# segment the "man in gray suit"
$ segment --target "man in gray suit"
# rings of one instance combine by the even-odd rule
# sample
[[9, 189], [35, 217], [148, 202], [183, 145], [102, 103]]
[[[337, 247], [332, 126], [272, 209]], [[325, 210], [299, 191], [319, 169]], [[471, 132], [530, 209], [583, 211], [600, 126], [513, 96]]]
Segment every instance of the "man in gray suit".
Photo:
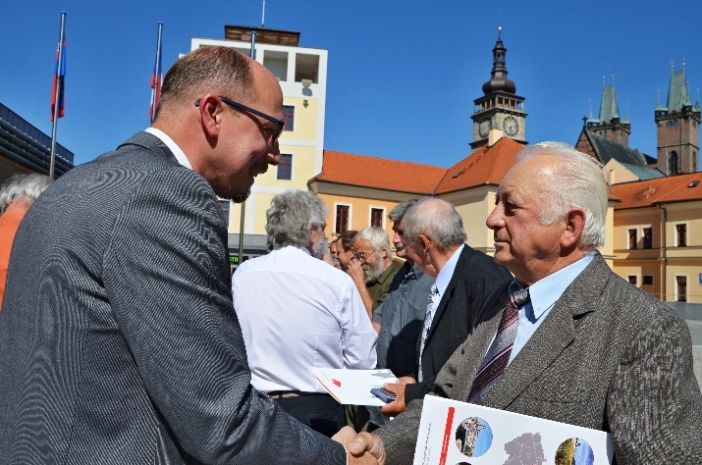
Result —
[[[244, 344], [232, 301], [227, 249], [227, 229], [217, 196], [243, 202], [256, 176], [278, 161], [277, 139], [282, 131], [282, 92], [274, 76], [261, 65], [226, 47], [200, 48], [177, 61], [165, 77], [160, 105], [153, 126], [124, 143], [118, 149], [70, 171], [48, 189], [28, 212], [17, 233], [0, 325], [0, 462], [16, 464], [107, 464], [282, 463], [313, 464], [378, 463], [368, 452], [363, 456], [364, 435], [347, 445], [359, 457], [348, 456], [343, 446], [296, 422], [269, 397], [252, 389]], [[341, 435], [348, 441], [354, 434], [347, 431]]]
[[[702, 464], [702, 397], [692, 370], [691, 338], [684, 320], [664, 304], [615, 275], [595, 248], [603, 245], [608, 196], [606, 176], [596, 161], [565, 144], [543, 143], [522, 150], [515, 165], [504, 177], [497, 195], [497, 204], [486, 223], [494, 232], [496, 261], [506, 266], [516, 278], [490, 296], [482, 306], [480, 324], [452, 356], [438, 376], [431, 394], [608, 432], [613, 435], [615, 462], [620, 465], [675, 463]], [[422, 402], [413, 402], [401, 416], [377, 432], [384, 441], [390, 464], [406, 464], [412, 460]], [[514, 305], [506, 303], [511, 292]], [[501, 348], [496, 354], [491, 345]]]

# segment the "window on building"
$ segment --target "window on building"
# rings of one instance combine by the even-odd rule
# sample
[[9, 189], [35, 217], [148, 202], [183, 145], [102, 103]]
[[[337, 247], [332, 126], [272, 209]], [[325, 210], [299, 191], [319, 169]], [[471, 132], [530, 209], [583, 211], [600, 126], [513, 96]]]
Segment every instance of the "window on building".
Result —
[[336, 208], [335, 234], [340, 234], [348, 231], [349, 216], [349, 212], [350, 208], [349, 205], [337, 205]]
[[679, 247], [687, 247], [687, 231], [686, 224], [676, 224], [676, 241], [677, 239], [676, 246]]
[[227, 226], [228, 229], [229, 227], [230, 201], [226, 201], [220, 200], [220, 204], [225, 223]]
[[629, 275], [628, 278], [629, 283], [635, 286], [637, 285], [637, 276], [635, 275]]
[[669, 153], [668, 158], [668, 175], [675, 175], [680, 174], [680, 161], [679, 156], [677, 152], [674, 151]]
[[676, 293], [676, 302], [687, 302], [687, 276], [676, 276], [676, 282], [677, 286]]
[[371, 208], [371, 226], [374, 227], [382, 228], [383, 226], [383, 219], [385, 210], [382, 208]]
[[642, 284], [645, 285], [653, 285], [653, 276], [651, 275], [644, 275], [642, 278]]
[[277, 179], [284, 180], [291, 180], [292, 164], [292, 154], [281, 154], [279, 158], [279, 164], [277, 168]]
[[[277, 79], [282, 82], [287, 81], [288, 59], [288, 53], [268, 50], [264, 51], [263, 65], [272, 72]], [[246, 53], [247, 57], [248, 53]]]
[[302, 82], [303, 79], [307, 79], [317, 84], [320, 57], [317, 55], [298, 53], [296, 54], [295, 71], [295, 82]]
[[653, 229], [649, 227], [650, 228], [643, 228], [643, 248], [645, 249], [649, 249], [653, 248], [653, 241], [652, 239]]
[[285, 126], [285, 131], [294, 131], [294, 119], [295, 107], [290, 105], [284, 105], [282, 109], [283, 119]]
[[637, 230], [635, 229], [629, 229], [628, 232], [629, 239], [628, 244], [628, 248], [631, 249], [636, 249], [637, 247]]

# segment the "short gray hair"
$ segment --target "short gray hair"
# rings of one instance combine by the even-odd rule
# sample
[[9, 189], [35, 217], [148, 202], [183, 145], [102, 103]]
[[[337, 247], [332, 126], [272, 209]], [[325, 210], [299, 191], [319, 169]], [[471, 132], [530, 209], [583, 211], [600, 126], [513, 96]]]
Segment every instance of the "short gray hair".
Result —
[[566, 215], [571, 208], [582, 209], [585, 213], [585, 222], [579, 245], [588, 250], [605, 244], [605, 227], [610, 187], [603, 166], [592, 157], [565, 143], [549, 141], [527, 147], [517, 154], [517, 161], [544, 155], [551, 155], [559, 158], [560, 164], [550, 173], [551, 179], [539, 183], [543, 203], [538, 221], [543, 225], [550, 225]]
[[368, 227], [359, 231], [353, 238], [353, 243], [360, 239], [368, 241], [375, 252], [379, 253], [384, 245], [387, 250], [388, 256], [390, 256], [392, 249], [391, 243], [388, 235], [385, 230], [378, 227]]
[[51, 179], [47, 176], [36, 174], [16, 174], [3, 183], [0, 187], [0, 213], [4, 212], [6, 207], [15, 200], [25, 196], [29, 202], [34, 202], [39, 196], [51, 183]]
[[394, 222], [402, 222], [404, 216], [408, 209], [412, 207], [413, 205], [417, 203], [418, 199], [410, 199], [400, 203], [392, 209], [388, 215], [389, 219]]
[[287, 245], [292, 245], [300, 247], [308, 247], [312, 241], [308, 225], [323, 231], [327, 214], [327, 209], [323, 201], [310, 191], [298, 190], [288, 190], [272, 198], [271, 206], [266, 213], [267, 222], [266, 227], [268, 246], [269, 250], [278, 249]]
[[403, 219], [404, 231], [403, 239], [412, 246], [417, 246], [420, 233], [424, 234], [436, 244], [438, 250], [442, 251], [454, 246], [463, 244], [467, 238], [463, 225], [462, 219], [452, 204], [444, 200], [431, 197], [425, 197], [419, 201], [406, 212]]

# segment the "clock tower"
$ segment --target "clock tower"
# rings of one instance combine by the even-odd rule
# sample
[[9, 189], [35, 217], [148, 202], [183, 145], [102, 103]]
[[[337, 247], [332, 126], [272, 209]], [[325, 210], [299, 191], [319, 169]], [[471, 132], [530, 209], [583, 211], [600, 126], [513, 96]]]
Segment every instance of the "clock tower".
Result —
[[493, 66], [491, 74], [491, 79], [482, 86], [484, 96], [474, 100], [474, 113], [471, 117], [473, 121], [473, 140], [470, 144], [471, 148], [475, 149], [487, 144], [490, 129], [499, 129], [507, 136], [522, 144], [526, 145], [525, 134], [525, 120], [527, 115], [524, 111], [524, 98], [516, 95], [516, 84], [507, 77], [506, 58], [506, 49], [501, 39], [501, 27], [498, 27], [498, 38], [493, 53]]

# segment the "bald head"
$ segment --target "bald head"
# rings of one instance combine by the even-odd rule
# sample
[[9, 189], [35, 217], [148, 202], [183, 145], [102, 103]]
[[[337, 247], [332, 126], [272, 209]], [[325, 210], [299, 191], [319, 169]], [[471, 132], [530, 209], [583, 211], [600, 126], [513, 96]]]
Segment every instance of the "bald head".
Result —
[[452, 204], [441, 199], [428, 197], [420, 200], [405, 212], [402, 222], [404, 226], [404, 240], [406, 244], [417, 245], [420, 233], [431, 239], [439, 250], [445, 250], [463, 244], [466, 240], [466, 234], [463, 227], [462, 219]]
[[167, 72], [162, 87], [160, 101], [155, 120], [170, 116], [182, 105], [193, 105], [195, 100], [201, 95], [209, 93], [224, 95], [235, 100], [248, 101], [255, 98], [254, 79], [252, 68], [259, 64], [232, 48], [217, 46], [197, 49], [180, 58]]

